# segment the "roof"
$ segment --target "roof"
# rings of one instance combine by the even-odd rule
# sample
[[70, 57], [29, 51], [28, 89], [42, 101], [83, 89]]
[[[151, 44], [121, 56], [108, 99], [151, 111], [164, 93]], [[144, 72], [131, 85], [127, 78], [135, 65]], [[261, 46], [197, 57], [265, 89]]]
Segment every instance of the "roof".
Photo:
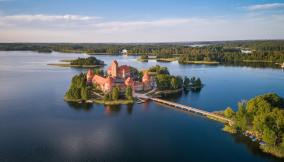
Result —
[[110, 84], [114, 83], [113, 82], [113, 79], [112, 78], [108, 76], [105, 80], [105, 83]]
[[149, 77], [148, 71], [145, 71], [142, 79], [144, 81], [149, 81], [150, 79], [150, 75]]
[[130, 67], [126, 65], [121, 65], [123, 66], [118, 67], [118, 72], [121, 73], [122, 73], [124, 69], [125, 72], [130, 72]]
[[92, 82], [94, 82], [98, 84], [104, 84], [106, 80], [105, 78], [98, 75], [95, 75], [92, 80]]
[[129, 76], [125, 81], [125, 85], [128, 86], [134, 85], [133, 84], [134, 82], [133, 81]]
[[93, 75], [93, 70], [92, 69], [88, 69], [87, 75]]
[[112, 65], [116, 64], [114, 65], [118, 66], [118, 62], [115, 60], [113, 60], [112, 63]]

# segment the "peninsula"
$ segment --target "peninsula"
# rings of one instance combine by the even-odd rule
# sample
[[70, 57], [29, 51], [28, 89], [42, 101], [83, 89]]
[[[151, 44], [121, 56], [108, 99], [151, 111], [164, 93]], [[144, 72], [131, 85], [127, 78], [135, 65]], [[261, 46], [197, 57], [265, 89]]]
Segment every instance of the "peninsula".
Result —
[[234, 124], [230, 125], [225, 125], [223, 130], [233, 134], [237, 133], [241, 133], [244, 135], [249, 137], [254, 142], [259, 142], [260, 147], [263, 151], [271, 154], [280, 158], [284, 158], [284, 99], [274, 93], [270, 93], [261, 95], [251, 99], [246, 102], [240, 102], [238, 105], [238, 109], [235, 113], [231, 108], [227, 108], [222, 115], [227, 118], [232, 120]]

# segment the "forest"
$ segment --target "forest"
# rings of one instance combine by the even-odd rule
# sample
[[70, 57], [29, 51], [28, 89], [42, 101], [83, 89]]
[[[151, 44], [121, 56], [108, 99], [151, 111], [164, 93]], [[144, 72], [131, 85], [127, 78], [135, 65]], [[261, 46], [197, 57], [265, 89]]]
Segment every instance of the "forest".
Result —
[[227, 125], [224, 129], [230, 130], [232, 132], [242, 132], [249, 131], [257, 137], [266, 143], [265, 145], [261, 145], [261, 149], [266, 152], [273, 154], [279, 157], [284, 157], [284, 99], [274, 93], [269, 93], [267, 94], [261, 95], [253, 98], [246, 102], [240, 102], [238, 105], [238, 109], [235, 113], [231, 108], [227, 108], [224, 112], [225, 117], [229, 118], [233, 120], [235, 124], [231, 128]]
[[[221, 63], [238, 62], [276, 62], [280, 63], [284, 62], [284, 40], [251, 40], [249, 41], [231, 41], [209, 42], [188, 42], [166, 43], [91, 43], [0, 43], [0, 51], [29, 51], [46, 52], [48, 53], [53, 51], [71, 53], [103, 54], [119, 55], [123, 49], [127, 49], [129, 55], [155, 55], [159, 58], [164, 58], [179, 57], [179, 63], [186, 63], [189, 61], [216, 61]], [[242, 50], [250, 50], [252, 53], [243, 53]]]

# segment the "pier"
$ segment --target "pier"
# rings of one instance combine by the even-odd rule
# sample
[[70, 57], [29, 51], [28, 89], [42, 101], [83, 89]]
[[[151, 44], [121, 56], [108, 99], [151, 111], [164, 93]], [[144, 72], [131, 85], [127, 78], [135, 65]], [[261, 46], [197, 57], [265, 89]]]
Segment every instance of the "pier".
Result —
[[179, 109], [185, 111], [191, 112], [204, 116], [222, 121], [230, 125], [234, 124], [232, 120], [216, 114], [211, 112], [206, 111], [196, 108], [195, 108], [181, 104], [165, 100], [157, 98], [153, 98], [146, 96], [148, 95], [142, 94], [137, 94], [136, 92], [135, 96], [139, 98], [150, 100], [151, 100], [158, 103], [173, 107], [177, 109]]

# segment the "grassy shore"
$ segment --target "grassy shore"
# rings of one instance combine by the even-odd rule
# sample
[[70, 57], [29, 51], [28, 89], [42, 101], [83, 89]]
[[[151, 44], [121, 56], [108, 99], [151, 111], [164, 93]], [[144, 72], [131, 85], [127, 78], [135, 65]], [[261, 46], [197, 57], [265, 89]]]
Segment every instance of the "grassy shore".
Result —
[[227, 132], [233, 134], [237, 133], [237, 130], [234, 128], [228, 125], [225, 125], [223, 129], [221, 129], [225, 132]]
[[169, 90], [157, 91], [156, 90], [155, 95], [159, 95], [164, 94], [162, 95], [174, 94], [182, 91], [184, 89], [182, 88], [174, 90]]
[[[92, 102], [95, 103], [107, 105], [124, 105], [133, 104], [134, 102], [134, 100], [123, 99], [112, 101], [107, 101], [100, 99], [89, 99], [91, 100], [87, 100]], [[82, 102], [86, 102], [86, 101], [79, 99], [70, 99], [66, 97], [64, 97], [64, 100], [67, 102], [78, 102], [76, 103]]]
[[284, 147], [269, 145], [268, 144], [266, 145], [261, 145], [260, 147], [262, 151], [273, 155], [280, 158], [284, 158]]
[[177, 58], [157, 58], [157, 61], [164, 62], [171, 62], [176, 61], [179, 59]]
[[103, 65], [75, 65], [58, 63], [59, 64], [48, 64], [46, 65], [53, 66], [64, 67], [68, 67], [83, 68], [95, 68], [105, 66]]
[[148, 62], [150, 60], [154, 60], [162, 62], [171, 62], [176, 61], [179, 59], [175, 57], [173, 58], [146, 58], [148, 59], [140, 58], [141, 57], [137, 58], [137, 61], [144, 62]]
[[247, 62], [258, 63], [273, 63], [273, 61], [259, 60], [243, 60], [243, 62]]
[[92, 101], [99, 104], [110, 105], [124, 105], [133, 104], [134, 102], [134, 100], [126, 100], [128, 99], [123, 100], [119, 99], [121, 100], [108, 101], [96, 99], [92, 100]]
[[64, 96], [64, 101], [69, 102], [82, 102], [84, 100], [78, 99], [70, 99]]
[[212, 61], [186, 61], [185, 64], [201, 64], [212, 65], [216, 65], [220, 64], [220, 62]]

